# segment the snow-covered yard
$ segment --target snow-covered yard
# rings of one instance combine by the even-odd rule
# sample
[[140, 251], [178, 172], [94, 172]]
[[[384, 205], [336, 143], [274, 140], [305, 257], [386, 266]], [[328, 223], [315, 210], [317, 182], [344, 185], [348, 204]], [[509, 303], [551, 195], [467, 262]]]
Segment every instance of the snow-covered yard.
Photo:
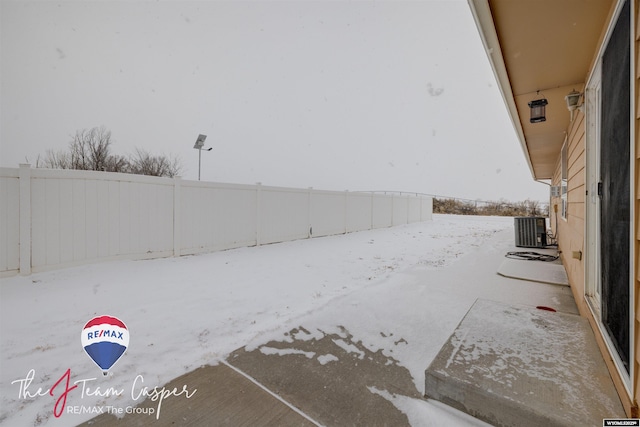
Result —
[[[488, 284], [475, 279], [483, 274], [490, 275], [497, 267], [482, 257], [502, 253], [513, 244], [513, 218], [434, 215], [434, 221], [391, 228], [185, 257], [140, 261], [119, 261], [5, 279], [0, 282], [1, 398], [0, 424], [9, 426], [74, 425], [91, 418], [96, 414], [53, 414], [64, 388], [67, 370], [71, 384], [80, 380], [78, 389], [69, 392], [64, 406], [111, 405], [121, 407], [134, 406], [143, 386], [152, 388], [205, 364], [214, 364], [239, 347], [261, 345], [291, 329], [306, 324], [330, 333], [344, 327], [370, 349], [388, 352], [410, 371], [418, 390], [424, 391], [424, 371], [477, 297], [525, 303], [538, 290], [525, 282], [516, 291], [500, 279]], [[85, 322], [98, 315], [112, 315], [124, 321], [131, 335], [128, 350], [105, 378], [85, 354], [79, 337]], [[390, 397], [415, 425], [436, 425], [457, 415], [439, 405], [402, 397]], [[121, 396], [91, 395], [99, 384], [102, 395], [108, 388], [127, 391]], [[471, 418], [459, 417], [458, 423], [477, 424]], [[63, 376], [63, 381], [50, 396], [47, 392]]]

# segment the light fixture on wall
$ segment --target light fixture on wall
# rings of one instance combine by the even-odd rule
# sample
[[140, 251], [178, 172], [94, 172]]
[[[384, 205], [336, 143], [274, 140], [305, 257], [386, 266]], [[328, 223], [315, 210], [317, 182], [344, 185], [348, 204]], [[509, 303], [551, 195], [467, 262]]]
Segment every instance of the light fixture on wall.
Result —
[[[530, 123], [537, 123], [546, 121], [545, 110], [548, 103], [547, 99], [543, 97], [540, 99], [533, 100], [528, 103], [530, 110]], [[538, 96], [541, 91], [537, 91]]]
[[580, 99], [583, 94], [574, 90], [572, 90], [569, 94], [565, 96], [565, 100], [567, 105], [567, 107], [571, 114], [571, 121], [573, 121], [575, 109], [581, 109], [582, 105], [580, 103]]

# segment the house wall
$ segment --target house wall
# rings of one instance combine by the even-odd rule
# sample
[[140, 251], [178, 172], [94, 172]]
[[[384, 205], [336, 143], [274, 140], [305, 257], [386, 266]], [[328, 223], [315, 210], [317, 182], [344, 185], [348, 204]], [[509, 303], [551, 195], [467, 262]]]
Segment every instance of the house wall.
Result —
[[[580, 314], [588, 319], [626, 412], [630, 417], [639, 418], [637, 398], [640, 393], [640, 140], [640, 26], [639, 0], [629, 0], [634, 20], [635, 40], [632, 61], [635, 71], [634, 91], [629, 98], [634, 97], [633, 110], [635, 119], [633, 177], [633, 190], [635, 197], [632, 228], [635, 258], [633, 264], [634, 285], [632, 318], [633, 324], [631, 345], [635, 346], [631, 385], [628, 390], [628, 381], [619, 372], [602, 331], [596, 306], [593, 313], [585, 295], [585, 277], [589, 279], [586, 290], [593, 292], [592, 278], [597, 276], [595, 256], [595, 239], [585, 242], [585, 226], [588, 225], [589, 236], [597, 235], [595, 205], [587, 199], [587, 188], [598, 183], [595, 174], [595, 162], [587, 145], [585, 130], [589, 129], [589, 145], [597, 122], [590, 122], [587, 129], [585, 115], [578, 111], [566, 129], [568, 145], [568, 212], [566, 220], [559, 218], [561, 210], [561, 196], [551, 199], [551, 227], [558, 240], [559, 248]], [[564, 122], [559, 130], [535, 124], [529, 127], [526, 104], [517, 104], [518, 98], [514, 93], [522, 94], [528, 90], [514, 90], [516, 77], [523, 86], [532, 84], [540, 86], [541, 79], [555, 73], [543, 73], [534, 66], [520, 60], [520, 56], [528, 56], [533, 63], [549, 56], [548, 44], [534, 44], [526, 49], [518, 30], [523, 21], [530, 20], [531, 13], [518, 15], [518, 8], [509, 1], [468, 0], [513, 121], [532, 165], [531, 171], [539, 170], [539, 166], [547, 167], [549, 159], [556, 158], [552, 179], [552, 185], [561, 185], [561, 153], [554, 143], [563, 139]], [[521, 2], [519, 6], [528, 12], [535, 11], [557, 17], [592, 13], [597, 19], [584, 28], [601, 29], [599, 40], [593, 48], [593, 55], [590, 67], [583, 76], [573, 75], [571, 83], [587, 79], [601, 60], [601, 49], [610, 30], [609, 26], [623, 0], [605, 2], [593, 2], [604, 9], [586, 8], [586, 2], [553, 2], [563, 13], [553, 13], [546, 7], [534, 2]], [[581, 41], [571, 45], [562, 45], [562, 56], [567, 59], [572, 49], [580, 50], [592, 45]], [[555, 61], [573, 71], [582, 72], [583, 68], [572, 61]], [[557, 88], [562, 82], [556, 80], [543, 86]], [[564, 30], [557, 29], [558, 40], [565, 36]], [[558, 114], [564, 107], [563, 102], [557, 102]], [[550, 175], [537, 173], [541, 180]], [[589, 176], [586, 172], [587, 156], [589, 161]], [[609, 11], [605, 19], [604, 14], [608, 6]], [[578, 260], [581, 250], [583, 257]]]
[[[635, 239], [634, 246], [635, 259], [633, 264], [634, 272], [634, 291], [633, 295], [634, 301], [634, 335], [631, 342], [635, 347], [634, 374], [633, 382], [634, 400], [635, 406], [637, 409], [637, 398], [640, 394], [640, 293], [640, 67], [638, 63], [640, 56], [640, 1], [637, 0], [632, 3], [633, 8], [636, 12], [635, 19], [635, 33], [633, 51], [635, 53], [634, 74], [635, 78], [634, 85], [634, 103], [631, 110], [635, 112], [635, 121], [634, 125], [635, 131], [635, 139], [634, 190], [635, 195], [634, 212], [634, 222], [633, 227]], [[638, 418], [638, 412], [632, 415]]]
[[[568, 129], [567, 142], [568, 146], [567, 153], [567, 164], [568, 168], [567, 179], [567, 201], [568, 205], [566, 219], [561, 217], [561, 197], [554, 197], [551, 201], [551, 225], [554, 234], [558, 236], [558, 248], [561, 252], [560, 256], [565, 267], [575, 299], [582, 315], [588, 312], [584, 299], [584, 260], [581, 256], [584, 252], [585, 212], [585, 168], [586, 162], [585, 153], [586, 145], [584, 121], [585, 117], [583, 113], [576, 110], [573, 121]], [[561, 155], [559, 152], [552, 184], [559, 186], [561, 182]]]
[[[594, 316], [585, 296], [585, 226], [587, 189], [586, 184], [586, 118], [582, 111], [576, 111], [574, 120], [570, 125], [567, 136], [568, 150], [568, 191], [567, 196], [568, 206], [566, 219], [561, 218], [561, 197], [554, 197], [551, 201], [551, 224], [553, 232], [558, 236], [558, 248], [561, 252], [560, 256], [567, 273], [572, 292], [580, 314], [588, 319], [593, 328], [596, 340], [610, 372], [624, 408], [629, 417], [638, 417], [636, 398], [638, 391], [638, 352], [636, 352], [636, 368], [632, 386], [635, 391], [634, 396], [629, 396], [622, 378], [617, 372], [617, 368], [610, 355], [608, 346], [600, 331], [599, 321]], [[559, 151], [552, 185], [561, 185], [561, 154]], [[635, 318], [635, 345], [638, 346], [638, 318]], [[637, 196], [636, 205], [640, 204], [640, 196], [636, 191]], [[638, 292], [636, 292], [636, 307], [638, 307]], [[636, 278], [636, 290], [640, 282]], [[638, 212], [636, 207], [636, 224]], [[637, 240], [636, 247], [640, 244]]]
[[[625, 380], [619, 375], [599, 326], [599, 322], [589, 307], [585, 295], [585, 269], [584, 260], [578, 260], [573, 257], [574, 251], [584, 251], [585, 216], [586, 211], [585, 200], [587, 196], [586, 179], [586, 137], [585, 133], [586, 125], [584, 113], [579, 112], [567, 131], [569, 147], [568, 200], [569, 204], [567, 220], [558, 219], [559, 248], [562, 252], [561, 257], [567, 271], [572, 290], [581, 315], [585, 316], [591, 323], [597, 341], [628, 416], [635, 418], [639, 417], [637, 401], [637, 397], [640, 392], [639, 376], [640, 364], [640, 257], [639, 251], [640, 247], [640, 141], [638, 137], [640, 126], [640, 96], [638, 92], [640, 69], [636, 60], [635, 67], [635, 99], [634, 108], [636, 121], [635, 128], [634, 190], [635, 198], [633, 231], [636, 237], [634, 243], [635, 250], [634, 275], [635, 279], [633, 300], [635, 317], [634, 319], [632, 343], [636, 348], [630, 396], [624, 384]], [[553, 180], [553, 185], [560, 185], [561, 173], [561, 156], [558, 152], [557, 165]], [[635, 24], [635, 53], [637, 61], [639, 51], [640, 29], [637, 18]], [[553, 198], [552, 204], [558, 204], [558, 213], [552, 214], [560, 216], [560, 198]], [[639, 0], [633, 0], [632, 4], [637, 14]]]
[[[573, 251], [584, 251], [584, 247], [586, 180], [586, 143], [585, 132], [586, 126], [584, 113], [579, 112], [567, 131], [569, 148], [568, 198], [569, 206], [566, 221], [560, 218], [561, 197], [552, 198], [552, 206], [557, 205], [558, 213], [552, 211], [551, 221], [552, 229], [559, 235], [558, 243], [562, 261], [566, 268], [573, 293], [581, 315], [585, 316], [591, 323], [597, 341], [628, 416], [636, 418], [640, 415], [638, 411], [637, 397], [640, 393], [640, 137], [640, 66], [638, 62], [640, 55], [640, 16], [638, 11], [640, 0], [632, 0], [635, 13], [635, 39], [634, 49], [635, 55], [635, 79], [633, 108], [635, 120], [635, 153], [633, 177], [634, 181], [633, 191], [635, 196], [633, 230], [635, 259], [633, 264], [634, 282], [633, 302], [634, 306], [633, 332], [632, 343], [635, 347], [635, 354], [633, 376], [631, 386], [631, 396], [627, 391], [622, 378], [618, 373], [606, 343], [600, 331], [599, 323], [588, 306], [585, 296], [585, 269], [584, 260], [578, 260], [573, 257]], [[561, 155], [559, 152], [552, 184], [559, 185], [561, 180]], [[555, 216], [558, 216], [556, 232]]]

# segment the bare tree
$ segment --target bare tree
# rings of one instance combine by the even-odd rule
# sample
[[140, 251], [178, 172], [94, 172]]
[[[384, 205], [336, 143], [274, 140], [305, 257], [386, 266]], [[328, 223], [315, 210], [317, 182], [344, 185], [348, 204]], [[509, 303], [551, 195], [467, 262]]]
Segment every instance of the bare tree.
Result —
[[106, 171], [110, 154], [111, 136], [111, 132], [103, 126], [77, 131], [70, 144], [71, 161], [72, 169], [102, 171]]
[[526, 198], [525, 202], [527, 205], [527, 210], [529, 215], [532, 216], [538, 216], [542, 214], [542, 208], [541, 210], [539, 201], [531, 200]]
[[40, 156], [36, 161], [36, 167], [50, 168], [57, 169], [71, 169], [71, 158], [68, 152], [62, 151], [57, 152], [52, 150], [47, 150], [46, 154], [40, 163]]

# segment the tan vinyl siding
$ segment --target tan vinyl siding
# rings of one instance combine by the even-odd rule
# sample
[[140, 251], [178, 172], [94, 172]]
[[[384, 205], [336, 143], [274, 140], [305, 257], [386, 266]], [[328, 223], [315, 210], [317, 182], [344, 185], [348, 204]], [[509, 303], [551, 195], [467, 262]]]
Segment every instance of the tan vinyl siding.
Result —
[[[635, 51], [635, 92], [634, 97], [635, 101], [633, 107], [635, 110], [635, 161], [634, 180], [635, 186], [634, 221], [635, 233], [636, 239], [634, 243], [635, 257], [633, 268], [634, 268], [634, 306], [635, 310], [633, 345], [635, 345], [634, 376], [632, 380], [634, 394], [633, 399], [636, 409], [637, 407], [637, 397], [640, 393], [640, 382], [639, 378], [640, 372], [640, 302], [640, 191], [640, 93], [640, 67], [638, 63], [640, 59], [640, 20], [639, 1], [637, 0], [632, 3], [636, 12], [634, 53]], [[637, 411], [631, 416], [638, 417]]]
[[[567, 219], [558, 218], [558, 248], [561, 252], [561, 258], [567, 272], [576, 301], [583, 301], [584, 289], [584, 261], [572, 257], [573, 252], [584, 252], [585, 208], [585, 150], [586, 144], [585, 137], [584, 114], [577, 111], [575, 118], [568, 130], [567, 145], [568, 165], [567, 202]], [[561, 167], [561, 155], [558, 159], [553, 181], [554, 185], [560, 185]], [[551, 203], [558, 206], [558, 216], [560, 213], [560, 198], [554, 198]], [[579, 310], [583, 313], [583, 306]], [[553, 223], [556, 218], [552, 218]]]
[[[561, 218], [561, 197], [551, 198], [552, 207], [550, 217], [553, 233], [558, 236], [558, 246], [580, 314], [589, 320], [595, 332], [596, 340], [602, 351], [627, 415], [635, 418], [639, 416], [636, 396], [640, 396], [640, 137], [640, 25], [639, 27], [640, 15], [636, 15], [635, 30], [635, 104], [635, 153], [634, 190], [636, 196], [633, 227], [636, 238], [634, 243], [636, 259], [634, 263], [635, 281], [634, 305], [635, 311], [633, 345], [635, 346], [634, 375], [632, 379], [632, 397], [626, 392], [624, 381], [617, 372], [615, 364], [608, 353], [608, 349], [598, 327], [598, 321], [594, 318], [585, 298], [585, 269], [584, 260], [574, 259], [573, 252], [580, 251], [584, 253], [587, 189], [586, 184], [586, 125], [584, 113], [576, 111], [574, 120], [567, 129], [567, 165], [568, 169], [567, 198], [568, 203], [566, 220]], [[558, 151], [556, 165], [552, 180], [553, 185], [561, 185], [562, 161], [561, 151]], [[639, 0], [632, 0], [637, 14]], [[557, 205], [557, 212], [554, 212], [554, 205]], [[555, 229], [557, 215], [557, 230]]]
[[[549, 215], [551, 231], [554, 236], [558, 236], [558, 229], [560, 226], [561, 221], [564, 221], [561, 216], [561, 197], [551, 197], [550, 202], [550, 211]], [[553, 186], [561, 186], [561, 156], [559, 152], [556, 165], [551, 182]]]

